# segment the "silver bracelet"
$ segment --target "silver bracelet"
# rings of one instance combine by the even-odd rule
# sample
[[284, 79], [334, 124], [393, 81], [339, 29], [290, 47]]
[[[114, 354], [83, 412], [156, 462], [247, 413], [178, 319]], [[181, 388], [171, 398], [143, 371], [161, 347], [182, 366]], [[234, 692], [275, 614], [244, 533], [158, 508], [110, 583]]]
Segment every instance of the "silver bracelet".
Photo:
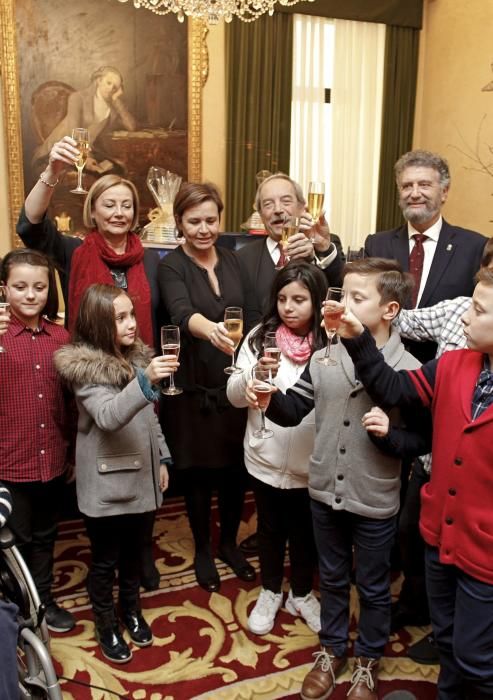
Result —
[[59, 179], [57, 177], [57, 180], [53, 183], [48, 182], [45, 178], [46, 178], [45, 174], [43, 171], [39, 176], [39, 180], [44, 184], [50, 188], [55, 188], [58, 183], [59, 183]]

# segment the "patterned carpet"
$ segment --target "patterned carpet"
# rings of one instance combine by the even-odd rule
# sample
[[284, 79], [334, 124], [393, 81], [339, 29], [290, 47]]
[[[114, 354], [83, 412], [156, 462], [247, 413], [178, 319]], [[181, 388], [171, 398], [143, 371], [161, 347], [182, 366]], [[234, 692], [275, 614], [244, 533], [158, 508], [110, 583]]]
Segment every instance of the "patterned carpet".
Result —
[[[145, 616], [153, 629], [154, 645], [143, 649], [133, 646], [133, 660], [128, 664], [120, 666], [106, 663], [95, 640], [91, 611], [84, 584], [89, 556], [88, 543], [82, 522], [73, 520], [62, 523], [56, 551], [56, 593], [61, 604], [75, 614], [78, 626], [69, 634], [52, 634], [52, 650], [58, 672], [69, 680], [61, 680], [64, 700], [111, 700], [119, 696], [136, 700], [269, 700], [298, 697], [302, 679], [311, 666], [312, 655], [318, 648], [318, 639], [299, 618], [294, 618], [282, 608], [271, 634], [261, 637], [248, 633], [246, 624], [249, 611], [258, 593], [259, 582], [245, 583], [237, 579], [226, 565], [217, 561], [222, 583], [219, 593], [209, 594], [196, 585], [192, 568], [193, 548], [182, 498], [168, 499], [158, 515], [155, 528], [155, 553], [161, 578], [159, 590], [142, 594]], [[403, 689], [411, 691], [420, 700], [434, 700], [437, 667], [417, 665], [403, 655], [406, 646], [424, 635], [425, 628], [408, 628], [399, 635], [392, 636], [382, 666], [379, 698], [392, 690]], [[248, 495], [245, 512], [250, 514], [241, 525], [240, 540], [256, 529], [252, 497]], [[342, 700], [348, 691], [349, 670], [330, 698]], [[357, 615], [357, 600], [353, 590], [351, 601], [353, 614]], [[88, 688], [73, 681], [100, 687]], [[250, 560], [258, 568], [257, 559]]]

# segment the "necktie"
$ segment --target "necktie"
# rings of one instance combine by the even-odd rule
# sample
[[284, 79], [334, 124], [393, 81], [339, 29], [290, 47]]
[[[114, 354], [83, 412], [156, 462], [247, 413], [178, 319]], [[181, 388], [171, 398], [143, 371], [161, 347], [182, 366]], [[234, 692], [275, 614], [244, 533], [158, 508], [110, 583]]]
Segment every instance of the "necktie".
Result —
[[415, 244], [409, 256], [409, 269], [415, 283], [412, 296], [412, 304], [413, 308], [416, 307], [420, 286], [423, 268], [424, 254], [423, 241], [429, 238], [423, 234], [414, 234], [413, 237]]
[[286, 255], [285, 255], [283, 247], [281, 243], [277, 243], [279, 244], [277, 246], [280, 253], [280, 255], [278, 261], [276, 265], [276, 269], [281, 269], [286, 265], [287, 261]]

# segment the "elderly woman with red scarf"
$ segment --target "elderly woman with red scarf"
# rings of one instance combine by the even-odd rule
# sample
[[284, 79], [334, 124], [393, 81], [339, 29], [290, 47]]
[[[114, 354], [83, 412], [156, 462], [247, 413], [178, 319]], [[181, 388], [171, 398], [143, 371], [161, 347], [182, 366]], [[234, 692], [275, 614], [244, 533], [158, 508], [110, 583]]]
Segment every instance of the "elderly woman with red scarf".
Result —
[[[70, 330], [76, 317], [82, 295], [91, 284], [98, 283], [112, 284], [125, 290], [132, 299], [141, 339], [152, 347], [158, 347], [157, 337], [160, 309], [160, 294], [157, 279], [159, 257], [156, 250], [144, 249], [138, 236], [133, 231], [138, 222], [139, 204], [137, 191], [133, 183], [113, 174], [104, 175], [94, 183], [87, 194], [84, 206], [84, 223], [90, 231], [83, 240], [60, 234], [55, 225], [46, 215], [55, 188], [63, 171], [73, 166], [78, 157], [76, 142], [68, 135], [52, 146], [48, 164], [26, 199], [17, 224], [17, 231], [25, 246], [44, 252], [54, 260], [59, 270], [66, 307], [66, 322]], [[160, 580], [152, 560], [149, 542], [144, 555], [142, 584], [148, 588], [155, 588]]]

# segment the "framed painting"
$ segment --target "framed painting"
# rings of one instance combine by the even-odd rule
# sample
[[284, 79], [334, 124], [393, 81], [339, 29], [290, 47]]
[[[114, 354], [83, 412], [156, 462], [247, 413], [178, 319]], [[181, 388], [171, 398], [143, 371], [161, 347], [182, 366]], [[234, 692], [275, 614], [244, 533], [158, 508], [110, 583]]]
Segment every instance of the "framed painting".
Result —
[[[91, 152], [83, 175], [86, 190], [99, 176], [108, 172], [118, 173], [135, 183], [141, 199], [141, 224], [147, 223], [147, 212], [156, 205], [145, 183], [149, 166], [159, 166], [192, 181], [201, 177], [201, 90], [207, 76], [206, 29], [202, 23], [190, 20], [180, 25], [174, 14], [160, 17], [145, 9], [135, 9], [130, 2], [124, 4], [114, 0], [0, 0], [2, 44], [2, 87], [9, 176], [10, 230], [15, 231], [15, 223], [25, 197], [46, 165], [52, 144], [77, 126], [89, 129]], [[68, 221], [73, 234], [82, 230], [83, 197], [71, 194], [76, 176], [76, 169], [68, 170], [55, 192], [49, 214], [58, 221]]]

